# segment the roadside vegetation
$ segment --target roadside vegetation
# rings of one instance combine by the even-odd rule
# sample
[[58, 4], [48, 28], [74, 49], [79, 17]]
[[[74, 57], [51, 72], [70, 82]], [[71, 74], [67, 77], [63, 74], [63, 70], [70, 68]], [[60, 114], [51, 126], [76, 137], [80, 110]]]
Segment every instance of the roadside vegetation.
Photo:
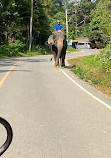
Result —
[[0, 45], [0, 58], [15, 57], [19, 57], [20, 55], [20, 57], [24, 56], [22, 57], [28, 56], [43, 55], [47, 54], [51, 54], [51, 52], [47, 46], [43, 46], [39, 45], [35, 46], [36, 45], [32, 46], [32, 51], [30, 52], [28, 51], [28, 47], [25, 43], [24, 45], [23, 42], [18, 41], [20, 40], [16, 40], [15, 42], [8, 45]]
[[[111, 18], [110, 14], [111, 6], [111, 0], [97, 0], [93, 1], [89, 0], [73, 0], [75, 1], [69, 0], [36, 0], [38, 1], [34, 1], [33, 16], [33, 34], [32, 41], [33, 45], [44, 45], [48, 38], [52, 33], [54, 30], [54, 26], [57, 22], [57, 20], [60, 20], [63, 27], [63, 31], [66, 32], [66, 23], [65, 10], [67, 5], [68, 13], [68, 19], [69, 23], [68, 36], [70, 39], [74, 39], [80, 37], [88, 37], [95, 47], [99, 48], [103, 48], [107, 45], [110, 40], [111, 42]], [[30, 31], [30, 25], [31, 3], [27, 0], [21, 0], [21, 4], [19, 1], [13, 0], [3, 0], [1, 1], [0, 2], [0, 45], [8, 45], [16, 41], [16, 40], [20, 40], [23, 44], [29, 45]]]
[[70, 46], [68, 46], [67, 49], [67, 53], [69, 53], [73, 52], [78, 51], [78, 50]]
[[71, 66], [73, 66], [72, 71], [80, 77], [78, 78], [85, 80], [87, 82], [88, 82], [93, 85], [104, 93], [110, 96], [111, 96], [111, 46], [109, 45], [104, 49], [102, 50], [100, 54], [76, 58], [74, 59], [69, 59], [68, 61]]

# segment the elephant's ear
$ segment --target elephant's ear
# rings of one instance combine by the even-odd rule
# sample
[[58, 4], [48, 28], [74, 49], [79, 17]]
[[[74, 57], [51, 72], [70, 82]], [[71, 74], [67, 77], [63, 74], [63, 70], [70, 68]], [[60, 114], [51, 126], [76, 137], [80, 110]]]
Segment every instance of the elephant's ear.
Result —
[[48, 42], [49, 46], [50, 44], [54, 45], [54, 41], [53, 36], [52, 34], [50, 37], [49, 35]]
[[45, 43], [46, 47], [47, 46], [49, 45], [47, 40]]

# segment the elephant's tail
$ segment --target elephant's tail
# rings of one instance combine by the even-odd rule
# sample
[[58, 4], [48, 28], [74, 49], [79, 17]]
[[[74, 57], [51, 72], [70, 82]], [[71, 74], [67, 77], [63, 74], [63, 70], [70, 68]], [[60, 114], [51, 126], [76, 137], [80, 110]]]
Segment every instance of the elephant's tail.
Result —
[[51, 57], [50, 61], [52, 61], [53, 57]]

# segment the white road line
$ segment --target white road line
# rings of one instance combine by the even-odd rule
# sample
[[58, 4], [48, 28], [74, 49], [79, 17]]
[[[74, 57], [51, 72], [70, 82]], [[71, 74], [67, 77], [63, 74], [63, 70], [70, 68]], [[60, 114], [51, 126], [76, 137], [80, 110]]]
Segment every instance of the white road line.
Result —
[[64, 69], [60, 69], [65, 76], [69, 79], [77, 86], [81, 89], [86, 93], [99, 102], [109, 109], [111, 110], [111, 106], [100, 99], [92, 94], [80, 85], [69, 76], [62, 70]]

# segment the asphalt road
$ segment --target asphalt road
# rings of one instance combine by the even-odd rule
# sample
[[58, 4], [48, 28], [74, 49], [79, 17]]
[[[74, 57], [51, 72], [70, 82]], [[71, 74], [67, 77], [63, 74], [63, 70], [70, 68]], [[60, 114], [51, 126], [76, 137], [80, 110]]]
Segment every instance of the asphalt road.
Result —
[[[93, 87], [81, 80], [70, 71], [70, 67], [60, 69], [54, 67], [54, 61], [50, 62], [51, 55], [44, 56], [29, 57], [25, 58], [11, 59], [0, 60], [0, 116], [5, 118], [9, 121], [12, 126], [14, 134], [13, 142], [7, 151], [2, 157], [5, 158], [111, 158], [111, 109], [110, 107], [111, 103], [111, 99], [99, 92]], [[85, 50], [84, 51], [68, 54], [66, 58], [74, 56], [73, 57], [91, 54], [96, 53], [92, 50], [89, 51]], [[4, 130], [1, 126], [0, 131], [0, 141], [3, 142], [5, 138], [6, 134], [3, 134]], [[15, 67], [13, 65], [16, 63]]]

